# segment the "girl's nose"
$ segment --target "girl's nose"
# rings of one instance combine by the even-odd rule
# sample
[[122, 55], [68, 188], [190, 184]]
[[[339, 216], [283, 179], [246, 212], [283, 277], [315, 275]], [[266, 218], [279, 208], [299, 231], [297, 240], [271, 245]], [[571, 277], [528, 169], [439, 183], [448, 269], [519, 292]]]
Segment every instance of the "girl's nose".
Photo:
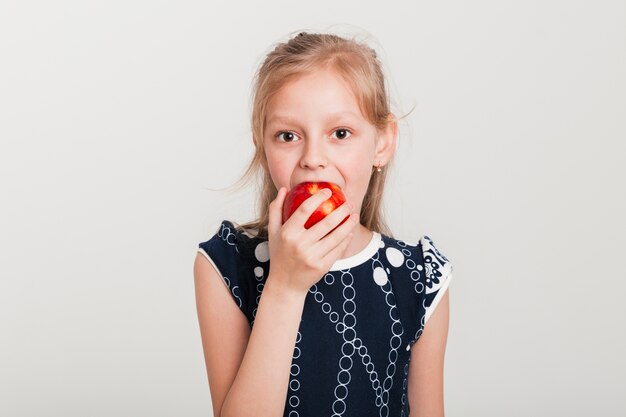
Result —
[[325, 167], [327, 164], [327, 160], [323, 146], [323, 138], [318, 139], [306, 139], [307, 141], [303, 154], [301, 158], [300, 165], [302, 168], [306, 168], [313, 169], [320, 167]]

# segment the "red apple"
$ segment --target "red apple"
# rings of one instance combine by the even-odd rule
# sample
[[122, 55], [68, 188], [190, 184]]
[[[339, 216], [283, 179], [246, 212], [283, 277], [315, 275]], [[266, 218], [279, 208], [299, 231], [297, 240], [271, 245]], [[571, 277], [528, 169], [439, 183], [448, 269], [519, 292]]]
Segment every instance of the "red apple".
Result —
[[[321, 220], [347, 200], [340, 187], [336, 184], [329, 182], [304, 182], [297, 185], [287, 194], [283, 207], [283, 223], [288, 219], [305, 200], [322, 189], [327, 188], [332, 191], [332, 195], [318, 207], [316, 209], [305, 223], [304, 228], [308, 229]], [[345, 222], [350, 216], [346, 216], [342, 221], [335, 229]]]

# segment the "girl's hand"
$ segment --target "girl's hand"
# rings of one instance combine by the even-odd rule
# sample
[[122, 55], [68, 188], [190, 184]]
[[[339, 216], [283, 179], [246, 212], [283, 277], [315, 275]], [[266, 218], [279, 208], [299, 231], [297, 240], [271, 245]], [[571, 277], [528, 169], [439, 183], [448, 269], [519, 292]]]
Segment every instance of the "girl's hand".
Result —
[[[282, 210], [287, 191], [285, 187], [280, 187], [276, 199], [269, 204], [268, 243], [271, 263], [270, 270], [272, 285], [277, 285], [284, 289], [303, 295], [330, 270], [333, 264], [342, 254], [347, 247], [351, 239], [352, 232], [359, 223], [359, 213], [353, 213], [347, 202], [338, 207], [320, 221], [308, 229], [304, 229], [304, 224], [318, 206], [331, 196], [331, 191], [327, 189], [320, 190], [305, 200], [283, 225], [282, 220]], [[347, 215], [351, 216], [346, 222], [330, 233]]]

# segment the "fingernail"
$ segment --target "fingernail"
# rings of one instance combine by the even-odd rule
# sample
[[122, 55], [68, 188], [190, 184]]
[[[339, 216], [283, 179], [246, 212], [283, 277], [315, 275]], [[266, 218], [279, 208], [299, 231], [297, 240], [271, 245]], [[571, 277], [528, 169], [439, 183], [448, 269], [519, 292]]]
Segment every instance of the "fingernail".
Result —
[[332, 195], [332, 191], [330, 189], [326, 188], [323, 190], [326, 196], [330, 197]]
[[347, 202], [348, 206], [349, 209], [353, 209], [354, 208], [352, 204], [353, 203]]

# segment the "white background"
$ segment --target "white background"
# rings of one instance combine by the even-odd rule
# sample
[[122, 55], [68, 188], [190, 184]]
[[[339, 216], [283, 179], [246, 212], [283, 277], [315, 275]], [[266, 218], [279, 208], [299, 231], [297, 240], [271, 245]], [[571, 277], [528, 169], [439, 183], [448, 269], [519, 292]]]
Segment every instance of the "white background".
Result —
[[626, 409], [623, 399], [626, 341], [624, 334], [626, 171], [626, 9], [624, 1], [472, 1], [297, 2], [83, 1], [4, 1], [0, 9], [0, 416], [211, 416], [211, 405], [195, 307], [192, 267], [197, 245], [215, 233], [222, 218], [244, 222], [254, 218], [253, 188], [234, 194], [207, 190], [229, 186], [239, 178], [253, 152], [249, 123], [251, 81], [257, 66], [274, 44], [301, 30], [367, 35], [386, 65], [396, 115], [417, 107], [400, 126], [399, 146], [386, 195], [387, 214], [395, 236], [411, 241], [427, 233], [454, 265], [455, 275], [450, 288], [451, 318], [445, 369], [446, 416], [624, 416]]

